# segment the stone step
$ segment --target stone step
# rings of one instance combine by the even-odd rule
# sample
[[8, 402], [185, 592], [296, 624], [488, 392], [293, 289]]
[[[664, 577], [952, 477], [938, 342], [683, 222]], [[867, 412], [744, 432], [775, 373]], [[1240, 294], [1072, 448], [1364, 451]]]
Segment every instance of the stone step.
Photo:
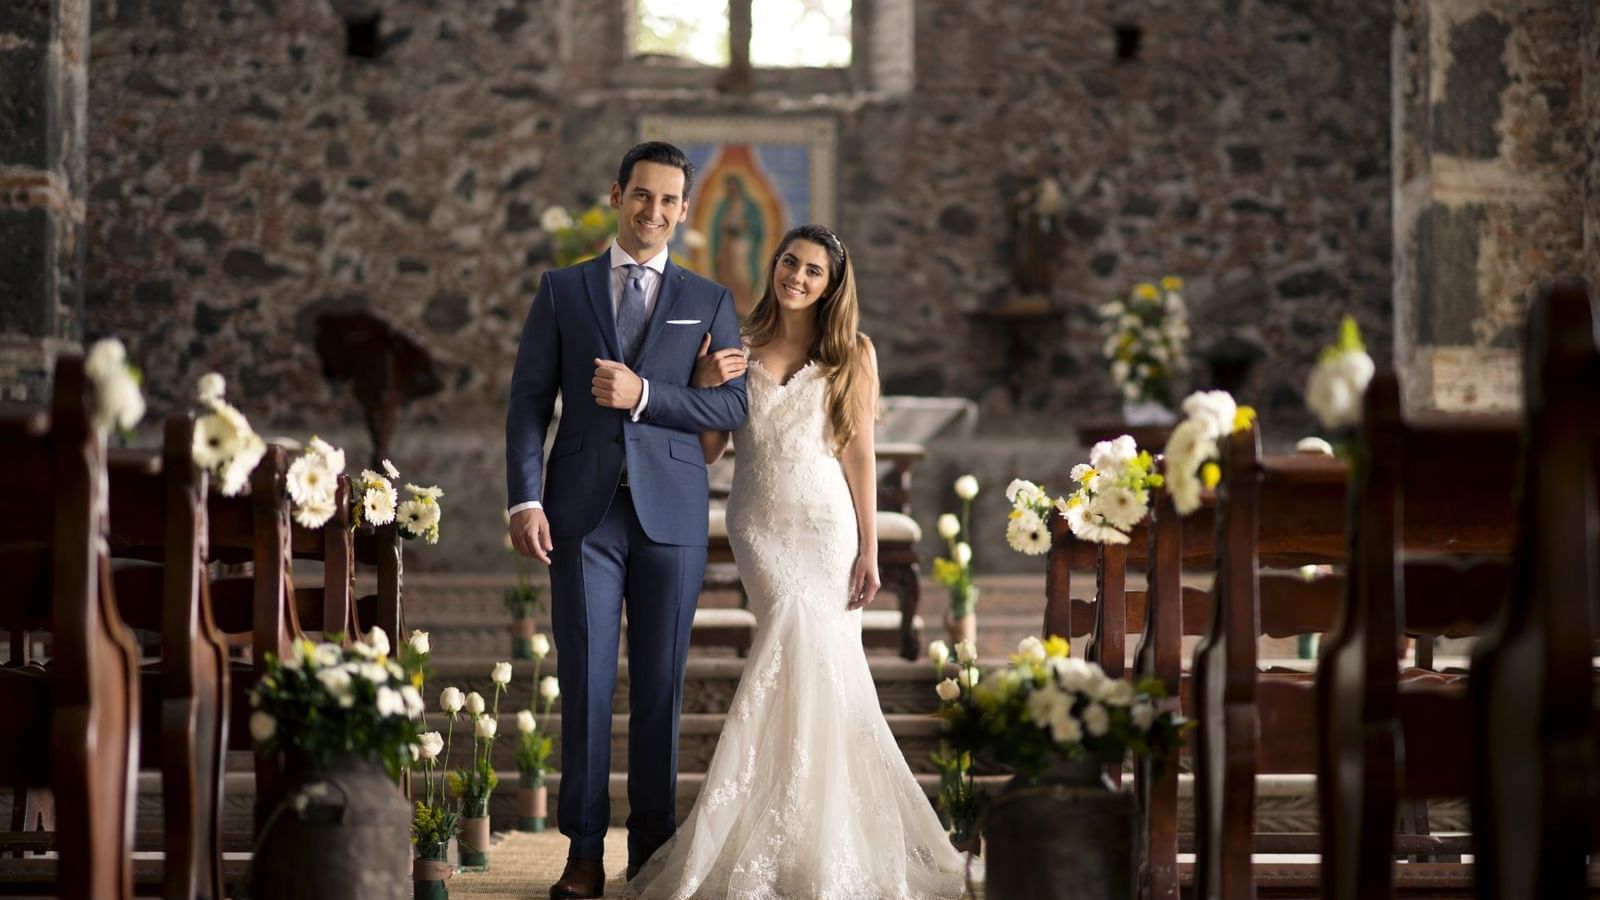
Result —
[[[886, 719], [908, 765], [914, 772], [931, 774], [939, 771], [931, 758], [938, 751], [940, 724], [937, 719], [925, 714], [888, 714]], [[707, 772], [727, 716], [720, 714], [690, 714], [681, 716], [678, 769], [684, 773]], [[515, 715], [502, 712], [499, 718], [499, 736], [492, 746], [491, 757], [496, 770], [516, 770], [516, 751], [522, 738], [516, 730]], [[627, 715], [615, 715], [612, 720], [611, 765], [614, 771], [627, 771], [629, 723]], [[470, 733], [458, 719], [452, 741], [450, 763], [459, 768], [470, 759]], [[556, 737], [550, 758], [553, 764], [559, 765], [561, 749], [561, 718], [552, 715], [548, 730]], [[228, 766], [232, 771], [251, 771], [253, 764], [250, 752], [236, 752], [229, 755]], [[447, 719], [441, 714], [431, 714], [427, 728], [446, 733]]]
[[[884, 713], [931, 714], [938, 708], [933, 667], [927, 662], [909, 662], [893, 655], [868, 654], [868, 661]], [[687, 662], [682, 710], [683, 714], [726, 713], [744, 669], [744, 660], [734, 657], [691, 656]], [[437, 710], [440, 693], [449, 685], [466, 692], [477, 691], [488, 700], [492, 697], [492, 660], [443, 658], [432, 661], [424, 693], [429, 710]], [[530, 708], [536, 696], [534, 687], [535, 661], [513, 661], [513, 677], [499, 704], [502, 713]], [[628, 707], [629, 665], [624, 655], [619, 661], [617, 688], [613, 698], [613, 711], [626, 714]], [[538, 668], [541, 675], [556, 674], [555, 654], [548, 656]], [[983, 659], [981, 663], [987, 670], [1005, 664], [1001, 659]]]
[[[1276, 775], [1257, 778], [1255, 827], [1258, 832], [1309, 832], [1317, 829], [1315, 779], [1310, 775]], [[225, 778], [224, 831], [245, 833], [251, 829], [254, 779], [250, 772], [229, 772]], [[140, 774], [137, 829], [143, 833], [161, 829], [160, 775], [156, 773]], [[517, 771], [500, 771], [501, 784], [492, 797], [490, 810], [494, 829], [503, 831], [514, 826], [517, 806]], [[1432, 801], [1429, 810], [1432, 830], [1442, 833], [1469, 831], [1466, 800], [1447, 799]], [[705, 782], [704, 773], [681, 773], [678, 780], [678, 821], [686, 817]], [[610, 777], [611, 825], [625, 825], [628, 810], [626, 773], [614, 772]], [[1193, 833], [1193, 779], [1187, 772], [1179, 776], [1179, 830]], [[992, 795], [1002, 788], [1008, 777], [991, 775], [978, 778], [980, 786]], [[919, 773], [916, 781], [931, 798], [938, 790], [938, 775]], [[555, 772], [548, 779], [552, 819], [556, 813], [561, 774]], [[0, 797], [0, 816], [10, 816], [10, 796]], [[415, 795], [422, 796], [421, 777], [415, 777]], [[1123, 788], [1131, 791], [1131, 778], [1124, 778]]]

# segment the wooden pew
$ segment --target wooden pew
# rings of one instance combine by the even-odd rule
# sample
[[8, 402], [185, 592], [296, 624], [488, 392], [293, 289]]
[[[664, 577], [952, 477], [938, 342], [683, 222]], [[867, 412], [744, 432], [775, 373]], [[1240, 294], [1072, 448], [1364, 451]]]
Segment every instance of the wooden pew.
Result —
[[52, 633], [50, 667], [23, 666], [0, 669], [0, 773], [0, 781], [22, 791], [32, 786], [51, 790], [58, 859], [0, 859], [0, 880], [9, 889], [31, 883], [30, 892], [80, 900], [120, 900], [133, 896], [131, 859], [138, 745], [138, 652], [116, 609], [105, 542], [106, 516], [105, 443], [89, 423], [89, 386], [81, 357], [64, 355], [56, 365], [51, 410], [8, 408], [0, 414], [0, 443], [6, 463], [0, 467], [0, 489], [18, 514], [0, 517], [0, 580], [8, 589], [0, 610], [0, 624], [14, 633], [42, 626]]
[[228, 648], [213, 619], [205, 562], [207, 474], [192, 462], [194, 417], [183, 413], [166, 419], [162, 453], [114, 454], [110, 468], [110, 545], [112, 556], [159, 559], [161, 566], [124, 567], [113, 575], [119, 608], [127, 625], [159, 634], [160, 660], [141, 669], [141, 758], [146, 768], [159, 767], [163, 794], [162, 860], [152, 867], [139, 866], [135, 876], [141, 883], [150, 876], [169, 900], [224, 896], [221, 809], [227, 737], [228, 687]]
[[1597, 767], [1592, 653], [1600, 622], [1600, 561], [1597, 557], [1597, 465], [1600, 461], [1600, 363], [1593, 301], [1584, 282], [1571, 278], [1552, 285], [1535, 300], [1528, 320], [1524, 384], [1527, 425], [1520, 475], [1516, 574], [1504, 617], [1475, 650], [1469, 680], [1474, 754], [1471, 801], [1478, 896], [1490, 900], [1530, 897], [1575, 897], [1584, 894], [1586, 857], [1600, 849], [1600, 830], [1595, 825]]
[[[1413, 632], [1457, 634], [1480, 631], [1502, 607], [1512, 532], [1512, 495], [1520, 422], [1513, 416], [1402, 416], [1399, 383], [1392, 373], [1379, 373], [1368, 386], [1350, 495], [1350, 559], [1339, 625], [1325, 641], [1315, 683], [1316, 730], [1319, 735], [1318, 783], [1324, 897], [1382, 897], [1409, 890], [1414, 879], [1430, 872], [1437, 878], [1434, 891], [1463, 890], [1471, 874], [1463, 868], [1423, 870], [1395, 864], [1394, 823], [1403, 799], [1467, 795], [1470, 779], [1467, 702], [1462, 680], [1400, 670], [1399, 636]], [[1455, 578], [1428, 584], [1412, 576], [1414, 549], [1419, 543], [1436, 552], [1479, 562], [1457, 570]]]
[[[271, 444], [251, 475], [248, 492], [228, 498], [213, 490], [207, 497], [209, 562], [252, 563], [250, 575], [214, 578], [211, 588], [214, 615], [218, 629], [229, 636], [249, 636], [250, 659], [232, 661], [230, 668], [230, 721], [227, 728], [228, 750], [254, 750], [248, 729], [249, 693], [259, 679], [266, 655], [284, 656], [292, 641], [303, 637], [290, 574], [292, 538], [290, 505], [285, 486], [287, 463], [283, 448]], [[282, 763], [275, 755], [254, 753], [256, 823], [259, 827], [277, 795]]]

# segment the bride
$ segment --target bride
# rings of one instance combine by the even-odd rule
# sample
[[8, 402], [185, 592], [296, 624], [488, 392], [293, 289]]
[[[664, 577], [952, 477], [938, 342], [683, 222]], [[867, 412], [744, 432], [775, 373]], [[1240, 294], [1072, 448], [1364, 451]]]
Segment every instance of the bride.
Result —
[[[860, 611], [879, 591], [873, 434], [878, 382], [873, 344], [858, 332], [859, 311], [850, 261], [843, 243], [827, 228], [806, 224], [785, 234], [768, 270], [767, 285], [744, 326], [747, 349], [731, 348], [701, 359], [694, 386], [707, 388], [744, 373], [748, 354], [749, 417], [734, 435], [739, 455], [727, 512], [728, 535], [759, 628], [702, 790], [688, 819], [631, 880], [628, 893], [653, 900], [835, 898], [899, 900], [961, 896], [963, 857], [953, 849], [886, 724], [862, 648]], [[722, 455], [730, 435], [712, 432], [701, 437], [708, 462]]]

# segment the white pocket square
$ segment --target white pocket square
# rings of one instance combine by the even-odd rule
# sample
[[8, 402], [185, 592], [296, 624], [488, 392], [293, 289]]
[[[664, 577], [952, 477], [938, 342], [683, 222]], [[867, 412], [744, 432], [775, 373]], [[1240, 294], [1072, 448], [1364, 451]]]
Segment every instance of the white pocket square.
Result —
[[691, 325], [700, 324], [702, 320], [696, 319], [680, 319], [676, 320], [668, 320], [666, 324], [671, 325]]

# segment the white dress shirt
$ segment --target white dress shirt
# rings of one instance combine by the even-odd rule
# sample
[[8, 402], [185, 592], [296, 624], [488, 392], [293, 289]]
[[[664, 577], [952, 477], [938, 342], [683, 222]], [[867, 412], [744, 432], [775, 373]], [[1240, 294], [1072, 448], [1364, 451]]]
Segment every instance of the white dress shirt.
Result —
[[[646, 322], [652, 316], [659, 296], [669, 252], [665, 247], [647, 262], [639, 263], [613, 240], [608, 252], [611, 269], [610, 292], [614, 318], [620, 308], [624, 283], [629, 265], [644, 265], [642, 284], [646, 308]], [[649, 382], [641, 377], [641, 396], [637, 405], [630, 410], [630, 418], [636, 423], [649, 402]], [[541, 501], [529, 501], [512, 506], [507, 513], [513, 515], [525, 509], [542, 508]]]

